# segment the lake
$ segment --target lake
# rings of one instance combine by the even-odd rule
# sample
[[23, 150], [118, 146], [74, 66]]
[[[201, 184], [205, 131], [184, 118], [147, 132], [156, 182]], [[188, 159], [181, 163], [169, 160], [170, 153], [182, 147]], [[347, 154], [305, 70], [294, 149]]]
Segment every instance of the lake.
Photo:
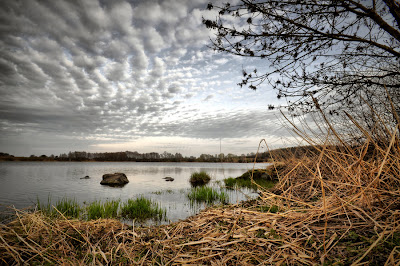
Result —
[[[157, 202], [167, 210], [167, 219], [172, 222], [180, 220], [197, 213], [205, 206], [203, 205], [192, 206], [187, 198], [187, 194], [190, 190], [189, 178], [193, 172], [206, 171], [212, 178], [211, 185], [216, 186], [217, 181], [230, 177], [236, 177], [253, 168], [253, 164], [225, 163], [179, 163], [147, 162], [0, 162], [0, 203], [3, 207], [12, 205], [18, 208], [24, 208], [35, 205], [38, 198], [42, 203], [46, 203], [50, 196], [53, 201], [64, 197], [73, 198], [83, 205], [98, 200], [120, 199], [124, 201], [130, 198], [135, 198], [142, 195]], [[121, 172], [126, 174], [130, 182], [123, 187], [112, 187], [100, 185], [103, 174]], [[236, 203], [251, 197], [255, 197], [257, 194], [249, 190], [233, 191], [228, 189], [229, 203]], [[163, 178], [167, 176], [175, 178], [174, 182], [166, 182]], [[255, 164], [255, 168], [265, 168], [268, 164]], [[91, 179], [80, 179], [88, 175]]]

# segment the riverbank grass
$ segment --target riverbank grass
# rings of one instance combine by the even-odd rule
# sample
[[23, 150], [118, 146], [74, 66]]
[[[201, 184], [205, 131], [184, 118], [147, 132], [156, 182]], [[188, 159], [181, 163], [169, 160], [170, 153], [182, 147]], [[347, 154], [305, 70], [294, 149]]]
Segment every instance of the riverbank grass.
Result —
[[101, 218], [116, 218], [118, 217], [118, 213], [120, 202], [120, 200], [110, 200], [112, 201], [107, 201], [103, 203], [101, 201], [97, 201], [93, 202], [87, 206], [86, 210], [87, 214], [87, 220], [93, 220]]
[[51, 203], [51, 197], [49, 196], [46, 204], [40, 203], [40, 199], [37, 199], [37, 209], [46, 215], [50, 217], [57, 217], [61, 215], [67, 218], [79, 218], [80, 215], [82, 211], [82, 209], [76, 199], [67, 198], [63, 198], [56, 201], [56, 202], [53, 206]]
[[217, 201], [221, 202], [222, 203], [226, 203], [228, 200], [228, 195], [224, 192], [217, 189], [211, 187], [201, 186], [202, 187], [198, 187], [192, 188], [188, 195], [188, 197], [191, 202], [191, 203], [198, 202], [204, 202], [208, 204], [211, 204]]
[[44, 204], [37, 200], [37, 210], [44, 214], [46, 216], [52, 218], [62, 218], [87, 220], [108, 219], [136, 219], [143, 221], [148, 219], [161, 220], [166, 217], [166, 210], [158, 205], [158, 203], [152, 201], [142, 196], [135, 199], [129, 199], [121, 204], [121, 199], [107, 201], [103, 202], [99, 201], [95, 201], [86, 206], [80, 206], [75, 199], [64, 198], [59, 200], [53, 205], [50, 196], [48, 199], [47, 203]]
[[81, 211], [81, 208], [79, 204], [75, 199], [64, 198], [56, 202], [55, 209], [64, 216], [70, 218], [78, 218]]
[[161, 208], [158, 204], [142, 196], [136, 199], [130, 199], [123, 204], [121, 208], [121, 216], [124, 218], [144, 220], [151, 218], [161, 220], [166, 217], [166, 210]]

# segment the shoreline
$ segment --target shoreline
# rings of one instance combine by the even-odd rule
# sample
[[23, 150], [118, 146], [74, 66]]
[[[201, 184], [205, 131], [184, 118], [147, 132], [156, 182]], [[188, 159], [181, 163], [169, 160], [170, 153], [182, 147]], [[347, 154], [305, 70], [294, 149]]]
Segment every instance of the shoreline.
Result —
[[[157, 162], [164, 163], [217, 163], [232, 164], [230, 163], [239, 164], [254, 163], [254, 161], [242, 162], [229, 162], [207, 161], [185, 161], [153, 160], [60, 160], [45, 158], [47, 159], [32, 159], [28, 157], [13, 157], [12, 159], [8, 158], [0, 158], [0, 162], [146, 162], [153, 163]], [[261, 163], [271, 163], [271, 161], [257, 161], [256, 164]]]

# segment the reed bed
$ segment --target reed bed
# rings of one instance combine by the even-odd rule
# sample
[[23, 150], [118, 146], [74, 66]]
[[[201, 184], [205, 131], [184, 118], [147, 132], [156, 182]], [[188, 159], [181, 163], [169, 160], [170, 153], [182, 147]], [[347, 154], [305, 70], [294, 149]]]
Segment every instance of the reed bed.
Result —
[[129, 227], [116, 220], [104, 219], [93, 221], [82, 221], [66, 218], [61, 212], [59, 218], [53, 220], [39, 212], [32, 213], [16, 210], [17, 219], [10, 223], [0, 225], [0, 264], [42, 264], [47, 263], [70, 264], [109, 264], [172, 265], [184, 264], [219, 265], [316, 265], [400, 265], [400, 150], [399, 123], [393, 128], [383, 123], [375, 127], [372, 133], [366, 130], [349, 115], [349, 119], [363, 136], [364, 141], [358, 144], [352, 144], [339, 134], [321, 113], [325, 126], [321, 125], [322, 134], [311, 136], [294, 124], [295, 131], [314, 148], [302, 158], [286, 156], [283, 160], [278, 154], [272, 152], [273, 160], [285, 162], [275, 169], [278, 182], [272, 190], [259, 187], [260, 195], [259, 199], [237, 205], [228, 205], [209, 208], [196, 215], [185, 220], [167, 225], [148, 227]]

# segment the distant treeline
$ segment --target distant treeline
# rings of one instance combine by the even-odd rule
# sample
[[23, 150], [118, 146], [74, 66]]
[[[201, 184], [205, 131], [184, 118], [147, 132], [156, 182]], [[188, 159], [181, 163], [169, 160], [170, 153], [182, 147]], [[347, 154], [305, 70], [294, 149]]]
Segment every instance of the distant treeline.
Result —
[[222, 153], [213, 155], [209, 154], [202, 154], [198, 157], [192, 156], [184, 156], [180, 153], [175, 153], [175, 154], [167, 152], [159, 153], [155, 152], [145, 153], [140, 153], [136, 151], [93, 153], [82, 151], [69, 152], [68, 154], [64, 153], [57, 156], [53, 155], [49, 156], [43, 155], [38, 156], [32, 155], [29, 157], [15, 157], [9, 154], [0, 152], [0, 160], [7, 161], [124, 161], [147, 162], [224, 162], [243, 163], [254, 162], [256, 157], [257, 162], [267, 162], [273, 159], [276, 160], [286, 159], [290, 157], [300, 158], [307, 154], [315, 154], [316, 148], [309, 146], [301, 146], [299, 147], [291, 147], [272, 150], [271, 152], [265, 152], [258, 154], [252, 153], [237, 155], [230, 153], [226, 154]]
[[[202, 154], [198, 157], [192, 156], [184, 156], [179, 153], [175, 153], [175, 154], [167, 152], [159, 153], [155, 152], [145, 153], [140, 153], [136, 151], [132, 152], [130, 151], [118, 152], [93, 153], [82, 151], [73, 151], [75, 152], [64, 153], [57, 156], [53, 155], [49, 156], [45, 155], [36, 156], [35, 154], [28, 157], [15, 157], [6, 153], [0, 153], [0, 160], [7, 161], [123, 161], [146, 162], [230, 162], [239, 163], [254, 162], [255, 153], [244, 154], [240, 155], [230, 154], [232, 153], [226, 154], [222, 153], [213, 155], [209, 154]], [[257, 162], [265, 162], [268, 157], [257, 155]]]

